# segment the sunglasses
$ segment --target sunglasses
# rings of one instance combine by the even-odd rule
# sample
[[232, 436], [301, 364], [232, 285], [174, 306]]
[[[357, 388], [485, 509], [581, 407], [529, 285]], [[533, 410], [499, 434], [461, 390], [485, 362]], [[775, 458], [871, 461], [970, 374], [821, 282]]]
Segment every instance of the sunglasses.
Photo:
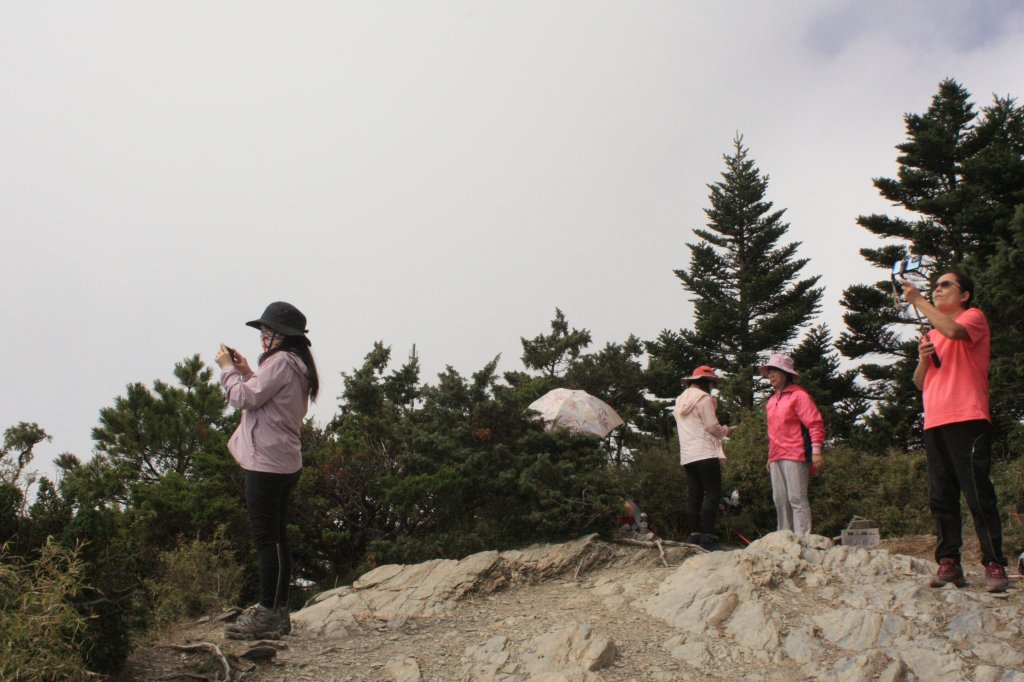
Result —
[[960, 286], [955, 282], [951, 280], [944, 280], [936, 283], [935, 286], [936, 289], [946, 289], [951, 287], [955, 287], [960, 288]]

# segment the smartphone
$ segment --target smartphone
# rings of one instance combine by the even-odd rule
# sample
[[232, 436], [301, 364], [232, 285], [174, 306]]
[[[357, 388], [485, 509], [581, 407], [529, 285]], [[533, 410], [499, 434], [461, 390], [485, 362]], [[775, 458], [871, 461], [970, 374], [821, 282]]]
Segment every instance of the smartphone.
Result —
[[236, 353], [234, 349], [225, 345], [225, 348], [229, 355], [233, 363], [234, 362], [238, 359], [237, 358]]

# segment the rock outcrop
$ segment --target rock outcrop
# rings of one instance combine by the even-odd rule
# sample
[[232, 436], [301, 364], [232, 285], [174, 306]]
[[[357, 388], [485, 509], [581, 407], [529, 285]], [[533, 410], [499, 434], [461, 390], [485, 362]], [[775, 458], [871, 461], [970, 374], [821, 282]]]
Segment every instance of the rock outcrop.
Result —
[[754, 542], [742, 552], [716, 552], [694, 558], [679, 568], [643, 605], [647, 613], [672, 625], [680, 633], [665, 643], [679, 660], [698, 670], [715, 661], [718, 666], [763, 667], [782, 677], [848, 680], [959, 680], [995, 674], [999, 680], [1024, 680], [1024, 650], [1018, 600], [1012, 603], [1007, 595], [991, 595], [978, 590], [933, 589], [926, 586], [926, 578], [935, 571], [935, 564], [881, 550], [834, 546], [827, 538], [778, 532]]
[[[349, 586], [324, 593], [292, 617], [300, 637], [339, 641], [357, 633], [398, 630], [407, 623], [444, 621], [456, 606], [499, 590], [531, 590], [524, 584], [560, 581], [579, 607], [541, 632], [515, 625], [522, 619], [508, 618], [503, 626], [470, 632], [454, 664], [458, 679], [497, 681], [518, 680], [592, 682], [613, 678], [624, 657], [644, 655], [635, 642], [624, 651], [600, 619], [585, 617], [599, 604], [606, 619], [630, 619], [631, 627], [646, 628], [663, 659], [675, 662], [648, 673], [651, 680], [693, 679], [964, 680], [1024, 682], [1024, 632], [1019, 594], [990, 595], [978, 587], [933, 589], [925, 586], [935, 564], [882, 550], [834, 546], [827, 538], [780, 532], [766, 536], [742, 550], [706, 553], [694, 547], [673, 548], [668, 558], [677, 567], [666, 570], [652, 551], [607, 544], [592, 536], [560, 545], [542, 545], [515, 552], [483, 552], [459, 561], [432, 561], [413, 566], [381, 566]], [[392, 680], [442, 679], [410, 650], [390, 659], [379, 671]]]

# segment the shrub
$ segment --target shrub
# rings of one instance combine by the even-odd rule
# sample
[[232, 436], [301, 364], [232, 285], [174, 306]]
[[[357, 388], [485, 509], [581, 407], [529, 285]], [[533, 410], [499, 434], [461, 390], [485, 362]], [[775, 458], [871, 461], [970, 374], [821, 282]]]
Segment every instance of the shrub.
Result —
[[29, 561], [8, 554], [6, 547], [0, 548], [0, 633], [0, 678], [22, 680], [73, 680], [86, 679], [88, 675], [78, 651], [78, 643], [87, 623], [72, 603], [72, 598], [85, 587], [82, 583], [83, 567], [76, 550], [69, 550], [49, 541], [40, 548], [37, 560]]
[[866, 452], [840, 445], [825, 451], [826, 462], [824, 475], [812, 479], [810, 494], [815, 533], [831, 537], [838, 536], [854, 514], [874, 520], [883, 538], [933, 532], [933, 524], [928, 507], [926, 466], [924, 452], [918, 451], [909, 453], [895, 450], [880, 455]]
[[647, 515], [650, 530], [667, 539], [682, 539], [685, 535], [686, 475], [679, 461], [678, 448], [658, 444], [644, 447], [634, 452], [630, 462], [626, 465], [615, 469], [616, 487], [620, 497], [633, 499]]
[[1008, 515], [1004, 511], [1003, 546], [1004, 553], [1010, 560], [1011, 566], [1015, 565], [1018, 554], [1024, 551], [1024, 457], [1019, 456], [1009, 461], [997, 462], [993, 467], [993, 479], [1001, 511], [1008, 510]]
[[175, 550], [160, 553], [155, 576], [146, 582], [153, 599], [153, 612], [156, 624], [165, 625], [185, 617], [194, 617], [236, 601], [241, 587], [243, 570], [235, 558], [231, 544], [224, 536], [224, 528], [219, 528], [211, 540], [204, 541], [197, 538], [186, 544], [182, 542]]

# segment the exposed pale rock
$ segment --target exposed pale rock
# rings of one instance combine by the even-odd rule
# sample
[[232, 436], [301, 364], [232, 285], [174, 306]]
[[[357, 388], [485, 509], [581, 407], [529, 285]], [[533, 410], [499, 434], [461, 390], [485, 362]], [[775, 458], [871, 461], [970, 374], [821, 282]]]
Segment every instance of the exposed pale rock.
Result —
[[872, 679], [877, 672], [889, 664], [890, 659], [879, 651], [871, 651], [866, 653], [840, 659], [833, 664], [830, 669], [824, 671], [817, 679], [839, 682], [859, 682]]
[[899, 616], [866, 610], [842, 609], [813, 617], [815, 622], [819, 625], [824, 638], [841, 648], [849, 650], [861, 650], [873, 647], [893, 645], [898, 638], [912, 635], [914, 631], [911, 623]]
[[990, 640], [975, 644], [970, 651], [980, 660], [1000, 667], [1024, 671], [1024, 653], [1010, 647], [1004, 642]]
[[614, 662], [617, 651], [614, 643], [605, 635], [595, 632], [590, 625], [573, 623], [566, 627], [538, 637], [527, 647], [527, 652], [521, 656], [525, 669], [535, 675], [547, 671], [562, 671], [579, 669], [588, 672], [593, 672], [609, 666]]
[[819, 659], [823, 650], [823, 646], [815, 635], [815, 628], [809, 625], [791, 630], [784, 640], [783, 649], [786, 656], [792, 660], [801, 663], [806, 663]]
[[466, 647], [465, 658], [468, 659], [467, 671], [469, 679], [479, 682], [496, 682], [506, 678], [507, 674], [516, 668], [506, 669], [511, 654], [507, 649], [509, 642], [508, 638], [504, 636], [494, 636], [481, 645]]
[[738, 606], [733, 613], [725, 630], [737, 643], [752, 650], [756, 655], [769, 654], [778, 648], [780, 625], [768, 611], [765, 604], [759, 601], [749, 601]]
[[[709, 635], [730, 641], [728, 656], [735, 661], [766, 660], [794, 666], [808, 676], [841, 679], [884, 678], [890, 680], [956, 679], [968, 670], [963, 655], [972, 650], [983, 661], [1007, 669], [1020, 668], [1024, 653], [1011, 636], [1006, 643], [991, 641], [995, 632], [1013, 629], [1011, 612], [1002, 613], [992, 600], [979, 592], [935, 590], [924, 585], [935, 564], [878, 550], [852, 547], [833, 547], [827, 538], [778, 532], [754, 542], [742, 552], [717, 552], [690, 559], [662, 582], [655, 594], [643, 602], [644, 611], [681, 631], [681, 636], [664, 643], [675, 658], [697, 668], [721, 659], [709, 651]], [[829, 653], [839, 654], [828, 665]]]
[[902, 660], [897, 659], [891, 661], [889, 665], [879, 674], [878, 682], [917, 682], [917, 678], [911, 673], [906, 665]]
[[[973, 679], [985, 682], [1024, 682], [1024, 632], [1017, 595], [987, 595], [977, 584], [964, 589], [926, 587], [935, 564], [877, 549], [833, 546], [827, 538], [780, 532], [766, 535], [743, 550], [676, 555], [676, 568], [618, 571], [613, 578], [601, 578], [588, 587], [585, 570], [610, 556], [608, 546], [591, 536], [563, 545], [540, 545], [512, 552], [484, 552], [459, 561], [437, 560], [413, 566], [381, 566], [347, 587], [324, 593], [292, 617], [302, 633], [320, 637], [345, 637], [349, 632], [386, 631], [401, 639], [399, 624], [444, 617], [466, 595], [483, 594], [521, 581], [550, 580], [566, 591], [559, 603], [570, 613], [599, 602], [616, 612], [659, 621], [659, 632], [669, 629], [676, 634], [650, 643], [669, 653], [685, 676], [667, 670], [663, 651], [661, 666], [647, 668], [647, 679], [726, 677], [778, 680], [816, 679], [906, 682]], [[520, 637], [495, 636], [466, 646], [460, 662], [464, 679], [488, 682], [539, 681], [598, 682], [602, 670], [621, 655], [595, 619], [592, 625], [572, 623], [540, 636], [521, 627], [535, 616], [517, 611], [498, 618]], [[385, 671], [393, 680], [399, 674], [414, 674], [407, 658], [401, 658]], [[645, 645], [632, 642], [627, 655], [643, 657]], [[657, 554], [640, 552], [638, 561], [648, 561]]]
[[547, 671], [533, 676], [529, 678], [529, 682], [578, 682], [581, 678], [563, 673], [564, 672], [555, 672]]
[[387, 661], [383, 670], [385, 675], [393, 682], [418, 682], [422, 679], [418, 663], [415, 659], [407, 656], [396, 656]]
[[975, 682], [1024, 682], [1024, 672], [1017, 670], [1005, 670], [1001, 668], [985, 665], [979, 665], [976, 670], [974, 678]]
[[992, 613], [983, 609], [977, 604], [971, 604], [966, 609], [951, 620], [947, 630], [947, 635], [952, 642], [964, 643], [979, 639], [984, 640], [986, 635], [994, 634], [999, 631], [1000, 627], [998, 620]]
[[930, 648], [926, 646], [911, 646], [901, 647], [898, 651], [890, 650], [890, 655], [900, 658], [914, 675], [922, 680], [939, 682], [945, 681], [953, 682], [965, 679], [963, 661], [957, 653], [948, 651], [948, 645], [944, 646], [941, 641], [932, 639], [924, 642], [937, 648]]
[[701, 668], [711, 661], [711, 655], [704, 638], [702, 635], [691, 635], [687, 636], [675, 636], [664, 642], [662, 646], [669, 651], [673, 658], [693, 668]]
[[371, 623], [377, 627], [393, 622], [399, 623], [410, 617], [439, 617], [449, 611], [455, 603], [469, 593], [477, 591], [492, 591], [512, 581], [556, 575], [600, 561], [607, 547], [598, 540], [595, 534], [558, 545], [544, 544], [507, 552], [483, 552], [458, 560], [434, 560], [412, 565], [384, 565], [366, 573], [350, 586], [328, 591], [316, 596], [306, 608], [293, 615], [293, 619], [318, 635], [346, 636], [349, 630]]

